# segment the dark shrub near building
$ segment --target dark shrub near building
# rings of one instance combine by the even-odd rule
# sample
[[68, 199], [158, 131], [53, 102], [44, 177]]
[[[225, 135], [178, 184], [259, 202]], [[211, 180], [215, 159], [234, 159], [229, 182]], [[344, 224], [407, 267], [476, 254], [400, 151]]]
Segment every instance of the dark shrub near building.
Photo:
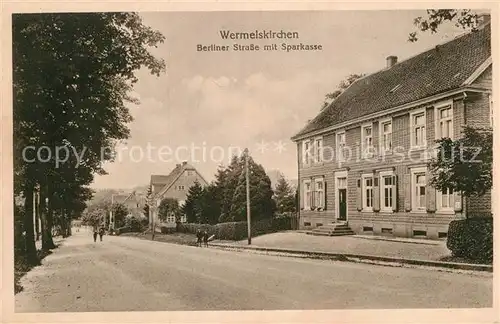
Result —
[[493, 217], [488, 218], [471, 218], [463, 220], [455, 220], [450, 223], [449, 228], [447, 242], [447, 246], [452, 252], [453, 256], [466, 258], [472, 261], [484, 263], [493, 263]]

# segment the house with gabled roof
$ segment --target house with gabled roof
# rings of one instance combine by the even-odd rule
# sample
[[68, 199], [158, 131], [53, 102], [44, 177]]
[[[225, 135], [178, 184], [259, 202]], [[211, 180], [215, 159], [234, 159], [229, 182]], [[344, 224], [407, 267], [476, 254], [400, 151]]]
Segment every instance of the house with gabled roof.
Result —
[[118, 203], [122, 204], [128, 209], [129, 215], [137, 217], [147, 217], [147, 215], [144, 215], [144, 207], [146, 203], [146, 200], [144, 196], [139, 194], [135, 191], [130, 192], [132, 193], [126, 194], [116, 194], [112, 196], [112, 203]]
[[447, 137], [455, 140], [461, 136], [463, 126], [491, 127], [493, 122], [491, 36], [490, 24], [486, 21], [477, 31], [469, 32], [399, 63], [396, 56], [389, 56], [383, 69], [355, 81], [291, 139], [297, 144], [300, 206], [300, 228], [311, 229], [313, 233], [331, 235], [347, 233], [382, 234], [409, 237], [443, 238], [447, 236], [449, 222], [464, 217], [466, 211], [475, 215], [491, 216], [491, 196], [465, 198], [453, 190], [438, 191], [429, 184], [430, 175], [426, 165], [434, 151], [436, 139]]
[[[182, 206], [186, 200], [189, 188], [197, 182], [203, 187], [207, 186], [208, 182], [204, 178], [193, 166], [185, 161], [181, 164], [177, 164], [175, 168], [167, 175], [151, 175], [150, 183], [151, 189], [150, 206], [154, 206], [150, 210], [150, 221], [157, 220], [158, 212], [156, 208], [163, 199], [168, 198], [178, 199], [180, 205]], [[175, 217], [167, 217], [167, 223], [175, 223]]]

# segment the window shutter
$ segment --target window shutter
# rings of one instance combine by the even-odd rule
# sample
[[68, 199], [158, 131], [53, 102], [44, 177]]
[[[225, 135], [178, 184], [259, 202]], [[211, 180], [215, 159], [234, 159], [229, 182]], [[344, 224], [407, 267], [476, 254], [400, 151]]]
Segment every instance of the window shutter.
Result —
[[398, 211], [398, 204], [397, 206], [398, 200], [398, 179], [397, 175], [392, 176], [393, 190], [392, 201], [393, 211], [396, 212]]
[[361, 179], [357, 179], [357, 210], [360, 211], [362, 210], [362, 192], [361, 183]]
[[310, 205], [311, 209], [312, 209], [318, 206], [315, 205], [316, 187], [316, 185], [312, 180], [311, 185], [311, 191], [310, 200], [311, 198]]
[[326, 210], [327, 210], [327, 183], [325, 180], [324, 185], [324, 203], [323, 201], [324, 206], [323, 209]]
[[380, 189], [379, 182], [378, 173], [374, 173], [373, 178], [373, 211], [375, 212], [379, 212], [380, 210]]
[[411, 210], [411, 195], [412, 191], [411, 184], [411, 174], [404, 174], [403, 182], [404, 190], [404, 207], [406, 212], [410, 212]]
[[463, 210], [463, 202], [461, 193], [457, 192], [458, 193], [454, 193], [454, 211], [457, 212], [462, 212]]

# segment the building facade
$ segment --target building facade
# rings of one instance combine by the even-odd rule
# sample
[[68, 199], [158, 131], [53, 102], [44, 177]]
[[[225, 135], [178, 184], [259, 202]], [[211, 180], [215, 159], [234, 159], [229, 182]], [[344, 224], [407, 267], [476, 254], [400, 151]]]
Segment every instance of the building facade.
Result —
[[[178, 200], [181, 207], [186, 200], [189, 189], [192, 186], [197, 182], [203, 187], [209, 185], [203, 177], [194, 167], [186, 162], [181, 163], [183, 164], [177, 164], [175, 168], [167, 175], [152, 175], [150, 182], [151, 190], [152, 194], [149, 200], [150, 208], [150, 213], [149, 217], [150, 223], [157, 222], [158, 220], [158, 208], [161, 201], [166, 198], [170, 198]], [[175, 223], [175, 215], [167, 216], [166, 223], [173, 224]], [[186, 222], [185, 215], [181, 219], [182, 222]]]
[[407, 237], [445, 238], [447, 234], [450, 221], [464, 217], [466, 212], [479, 216], [491, 216], [491, 198], [489, 194], [482, 197], [465, 199], [459, 193], [448, 190], [441, 192], [429, 185], [430, 176], [426, 164], [435, 152], [435, 140], [446, 137], [458, 139], [464, 126], [492, 127], [492, 77], [490, 35], [490, 24], [486, 24], [477, 31], [468, 33], [404, 61], [398, 62], [395, 56], [387, 57], [386, 67], [382, 70], [357, 80], [292, 138], [297, 143], [300, 205], [300, 228], [309, 229], [336, 222], [346, 222], [355, 233], [384, 234]]

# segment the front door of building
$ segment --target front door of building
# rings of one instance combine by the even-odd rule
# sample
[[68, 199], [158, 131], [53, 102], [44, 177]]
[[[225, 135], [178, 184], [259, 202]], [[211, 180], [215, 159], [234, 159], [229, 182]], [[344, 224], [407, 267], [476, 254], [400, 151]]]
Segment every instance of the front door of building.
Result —
[[338, 219], [343, 221], [347, 220], [347, 189], [343, 188], [338, 190], [339, 204]]

